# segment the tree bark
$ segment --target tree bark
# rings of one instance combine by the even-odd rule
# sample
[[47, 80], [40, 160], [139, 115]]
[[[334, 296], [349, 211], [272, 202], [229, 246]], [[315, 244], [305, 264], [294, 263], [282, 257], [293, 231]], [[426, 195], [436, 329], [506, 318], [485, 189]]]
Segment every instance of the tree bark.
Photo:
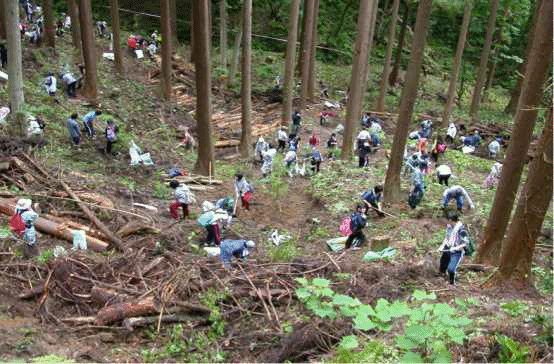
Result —
[[305, 26], [302, 50], [302, 63], [301, 76], [302, 82], [301, 89], [299, 110], [301, 111], [305, 109], [308, 96], [309, 71], [310, 61], [310, 50], [313, 38], [313, 28], [315, 8], [315, 0], [306, 0], [305, 5]]
[[452, 110], [460, 68], [466, 41], [473, 4], [473, 0], [465, 0], [464, 13], [459, 35], [456, 51], [452, 67], [451, 76], [447, 94], [447, 100], [442, 119], [442, 127], [447, 129]]
[[404, 48], [406, 29], [407, 29], [412, 7], [410, 0], [407, 0], [405, 6], [404, 16], [402, 21], [398, 44], [395, 55], [395, 61], [393, 66], [388, 80], [389, 86], [393, 87], [396, 85], [400, 64], [402, 56], [403, 46]]
[[474, 122], [478, 120], [478, 112], [481, 100], [481, 95], [486, 77], [486, 73], [493, 37], [496, 22], [496, 18], [499, 4], [499, 0], [491, 0], [491, 11], [487, 26], [484, 45], [481, 55], [479, 67], [474, 88], [470, 110], [470, 116]]
[[551, 104], [545, 120], [545, 125], [537, 153], [529, 166], [528, 177], [521, 194], [505, 240], [502, 245], [499, 273], [503, 280], [510, 279], [515, 272], [519, 280], [529, 281], [531, 274], [532, 259], [536, 241], [540, 233], [544, 219], [553, 195], [553, 178], [552, 169], [553, 141], [552, 137], [553, 132], [552, 107]]
[[401, 199], [400, 188], [400, 174], [403, 158], [404, 151], [412, 116], [414, 104], [417, 96], [417, 92], [426, 39], [426, 37], [432, 5], [432, 0], [421, 0], [418, 7], [411, 52], [411, 59], [407, 69], [405, 85], [402, 91], [395, 134], [389, 163], [386, 175], [384, 190], [384, 201], [389, 204], [397, 202]]
[[291, 4], [289, 21], [287, 46], [284, 75], [284, 82], [283, 93], [284, 95], [283, 110], [281, 118], [282, 123], [287, 123], [292, 113], [292, 109], [294, 89], [294, 68], [296, 53], [296, 49], [298, 33], [298, 20], [299, 16], [300, 0], [292, 0]]
[[171, 72], [172, 68], [171, 63], [171, 31], [170, 16], [171, 18], [170, 9], [170, 0], [161, 0], [161, 31], [162, 35], [161, 58], [162, 59], [161, 66], [161, 77], [162, 97], [166, 100], [170, 100], [172, 92], [171, 85]]
[[159, 312], [159, 304], [155, 301], [153, 297], [147, 297], [140, 301], [136, 302], [130, 302], [111, 305], [105, 307], [98, 311], [96, 318], [96, 323], [99, 325], [106, 325], [114, 322], [123, 320], [124, 318], [148, 315]]
[[221, 64], [223, 68], [227, 69], [227, 46], [228, 42], [227, 35], [227, 19], [226, 0], [220, 0], [220, 46]]
[[169, 0], [170, 2], [170, 21], [171, 33], [172, 47], [176, 47], [178, 43], [178, 39], [177, 20], [177, 0]]
[[235, 33], [234, 45], [233, 50], [233, 57], [229, 74], [229, 83], [234, 83], [239, 62], [240, 56], [240, 49], [241, 43], [243, 36], [242, 23], [242, 19], [239, 23], [239, 27]]
[[92, 13], [90, 0], [79, 0], [79, 14], [81, 29], [82, 47], [86, 73], [85, 81], [85, 93], [91, 104], [96, 105], [98, 104], [97, 95], [97, 85], [96, 46], [94, 39], [94, 36], [92, 24]]
[[190, 41], [190, 50], [191, 48], [190, 55], [190, 61], [193, 63], [195, 63], [194, 57], [195, 41], [195, 36], [194, 27], [195, 29], [194, 20], [194, 16], [192, 16], [191, 19]]
[[523, 76], [525, 74], [527, 61], [528, 60], [533, 38], [536, 26], [538, 16], [538, 12], [541, 6], [542, 0], [537, 0], [532, 16], [530, 20], [530, 27], [529, 31], [527, 35], [527, 39], [526, 46], [524, 54], [524, 61], [520, 65], [518, 69], [517, 83], [515, 88], [512, 91], [510, 100], [508, 104], [505, 108], [504, 112], [510, 114], [515, 114], [517, 105], [524, 79]]
[[[24, 101], [22, 67], [22, 57], [21, 38], [18, 26], [19, 22], [19, 4], [18, 0], [4, 0], [5, 20], [7, 35], [8, 61], [8, 72], [9, 76], [8, 83], [8, 91], [11, 108], [11, 112], [17, 117], [18, 113], [22, 112], [22, 108]], [[18, 120], [16, 122], [21, 130], [23, 129]]]
[[317, 81], [316, 72], [316, 48], [318, 41], [318, 22], [319, 12], [320, 0], [315, 0], [314, 9], [314, 18], [312, 32], [312, 41], [310, 47], [310, 53], [309, 60], [310, 58], [308, 77], [308, 89], [307, 93], [309, 101], [314, 101], [314, 97], [316, 86], [316, 79]]
[[365, 68], [367, 64], [368, 56], [370, 24], [373, 17], [372, 11], [376, 0], [361, 0], [358, 17], [357, 36], [353, 54], [353, 62], [351, 77], [350, 97], [348, 98], [345, 122], [345, 128], [342, 147], [341, 158], [345, 160], [350, 160], [352, 155], [352, 143], [355, 126], [360, 118], [361, 110], [363, 99], [363, 92], [362, 88], [367, 84], [364, 78]]
[[3, 1], [4, 0], [0, 1], [0, 39], [6, 39], [6, 30], [5, 23], [4, 6]]
[[241, 108], [242, 112], [241, 123], [241, 138], [239, 147], [242, 158], [248, 158], [250, 154], [251, 143], [252, 139], [251, 110], [251, 46], [252, 24], [252, 0], [243, 0], [243, 32], [244, 36], [242, 52], [241, 88], [241, 99], [242, 103]]
[[[371, 13], [369, 34], [368, 49], [368, 57], [364, 65], [363, 77], [362, 79], [366, 81], [362, 86], [362, 108], [364, 103], [365, 98], [364, 98], [366, 90], [371, 86], [367, 84], [369, 81], [369, 70], [371, 54], [373, 46], [376, 26], [376, 22], [378, 9], [378, 1], [375, 1]], [[361, 117], [361, 115], [358, 116]]]
[[110, 0], [111, 6], [111, 16], [112, 36], [114, 56], [114, 62], [116, 70], [121, 76], [124, 72], [124, 69], [122, 52], [121, 41], [120, 27], [119, 8], [119, 0]]
[[79, 15], [79, 10], [77, 0], [68, 0], [68, 12], [70, 17], [71, 23], [71, 29], [72, 41], [74, 46], [77, 50], [79, 54], [82, 54], [82, 45]]
[[515, 117], [512, 135], [517, 136], [510, 141], [501, 175], [485, 230], [483, 241], [479, 247], [476, 259], [478, 263], [488, 263], [488, 265], [497, 265], [500, 251], [500, 245], [505, 233], [513, 206], [532, 133], [537, 115], [537, 107], [541, 102], [543, 95], [543, 88], [552, 57], [552, 1], [543, 1], [537, 21], [537, 27], [529, 56], [524, 82]]
[[45, 45], [48, 47], [55, 48], [55, 28], [53, 10], [53, 0], [43, 0], [44, 26], [44, 35]]
[[213, 175], [214, 167], [214, 149], [212, 139], [211, 110], [211, 60], [210, 56], [211, 38], [211, 31], [209, 27], [208, 0], [193, 0], [194, 35], [195, 42], [194, 47], [197, 97], [196, 104], [196, 113], [198, 136], [198, 158], [196, 162], [195, 169], [200, 175]]
[[380, 84], [380, 89], [379, 96], [376, 107], [376, 112], [384, 112], [385, 108], [385, 98], [387, 91], [387, 82], [390, 71], [392, 57], [392, 53], [394, 45], [395, 37], [396, 26], [398, 15], [400, 0], [394, 0], [392, 7], [392, 11], [391, 20], [389, 25], [389, 29], [385, 59], [384, 67]]

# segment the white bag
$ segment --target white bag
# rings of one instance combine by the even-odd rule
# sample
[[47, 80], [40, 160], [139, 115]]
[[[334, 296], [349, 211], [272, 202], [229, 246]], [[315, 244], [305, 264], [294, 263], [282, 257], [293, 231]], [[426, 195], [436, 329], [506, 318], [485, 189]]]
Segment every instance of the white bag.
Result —
[[86, 234], [84, 230], [71, 230], [71, 232], [73, 239], [73, 245], [72, 250], [76, 251], [77, 250], [81, 249], [82, 250], [87, 250]]

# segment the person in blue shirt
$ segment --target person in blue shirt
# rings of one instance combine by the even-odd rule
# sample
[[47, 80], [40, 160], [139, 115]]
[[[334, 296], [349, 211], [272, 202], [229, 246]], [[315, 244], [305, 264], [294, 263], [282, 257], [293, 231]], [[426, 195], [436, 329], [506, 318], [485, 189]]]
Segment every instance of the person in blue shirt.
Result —
[[319, 172], [320, 170], [320, 165], [322, 161], [322, 156], [319, 150], [315, 147], [313, 147], [312, 150], [311, 159], [312, 171], [314, 174]]
[[252, 241], [242, 240], [232, 240], [226, 239], [220, 242], [220, 258], [225, 268], [231, 268], [231, 261], [233, 257], [236, 257], [243, 260], [247, 258], [249, 254], [249, 248], [254, 248], [256, 244]]
[[381, 206], [380, 202], [382, 195], [383, 189], [383, 185], [377, 185], [362, 194], [362, 199], [365, 205], [365, 209], [364, 214], [368, 214], [370, 207], [376, 209], [379, 216], [385, 216], [381, 211]]
[[345, 243], [345, 249], [356, 248], [363, 244], [365, 237], [363, 233], [363, 229], [366, 225], [367, 221], [365, 216], [363, 213], [363, 207], [360, 203], [356, 206], [356, 210], [351, 216], [351, 221], [350, 226], [352, 233], [348, 237]]
[[75, 145], [79, 145], [80, 143], [80, 138], [81, 136], [80, 131], [80, 127], [77, 121], [78, 115], [79, 114], [75, 113], [71, 115], [71, 116], [67, 121], [67, 126], [71, 140]]
[[82, 118], [85, 130], [88, 136], [91, 138], [95, 136], [94, 121], [96, 120], [97, 116], [101, 115], [103, 113], [101, 111], [97, 109], [86, 114]]

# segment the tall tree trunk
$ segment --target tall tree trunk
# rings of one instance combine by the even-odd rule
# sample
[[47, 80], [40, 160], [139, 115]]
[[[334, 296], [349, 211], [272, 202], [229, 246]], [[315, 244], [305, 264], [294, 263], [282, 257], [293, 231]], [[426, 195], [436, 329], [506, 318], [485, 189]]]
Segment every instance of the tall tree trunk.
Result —
[[380, 84], [380, 89], [379, 96], [376, 107], [376, 112], [383, 112], [385, 109], [385, 98], [387, 91], [387, 82], [390, 71], [392, 57], [392, 53], [394, 45], [395, 37], [396, 26], [398, 15], [400, 0], [394, 0], [392, 7], [392, 12], [388, 35], [387, 46], [386, 50], [384, 67]]
[[242, 58], [241, 83], [242, 114], [241, 121], [241, 131], [240, 150], [242, 158], [249, 158], [250, 152], [252, 135], [251, 114], [251, 47], [252, 25], [252, 0], [243, 0], [243, 32], [244, 36]]
[[306, 0], [301, 1], [301, 7], [300, 12], [301, 12], [300, 35], [300, 53], [297, 61], [296, 68], [295, 72], [299, 79], [303, 78], [302, 77], [303, 63], [303, 52], [305, 43], [306, 25], [307, 18], [306, 17]]
[[236, 75], [236, 70], [237, 72], [240, 56], [240, 50], [241, 42], [243, 37], [242, 22], [240, 19], [238, 28], [235, 32], [234, 46], [233, 49], [233, 57], [229, 74], [229, 82], [230, 84], [234, 83]]
[[289, 119], [292, 113], [292, 109], [294, 89], [294, 68], [296, 53], [296, 47], [298, 32], [298, 24], [300, 0], [292, 0], [291, 3], [288, 32], [284, 77], [284, 84], [283, 91], [284, 95], [283, 110], [281, 118], [282, 123], [286, 123]]
[[[7, 35], [8, 61], [8, 91], [11, 108], [11, 112], [17, 117], [18, 113], [22, 112], [22, 108], [24, 101], [22, 67], [22, 57], [21, 38], [18, 26], [19, 22], [19, 4], [18, 0], [4, 0], [4, 13]], [[22, 132], [22, 125], [18, 125]]]
[[223, 68], [227, 69], [227, 46], [228, 42], [227, 35], [227, 19], [226, 0], [220, 0], [220, 41], [221, 63]]
[[195, 29], [194, 20], [195, 22], [194, 17], [195, 16], [191, 17], [191, 22], [190, 41], [190, 61], [193, 63], [195, 63], [194, 57], [195, 41], [195, 36], [194, 27]]
[[529, 165], [528, 177], [521, 194], [505, 240], [502, 245], [499, 272], [502, 279], [507, 280], [515, 273], [514, 277], [526, 281], [530, 280], [533, 253], [536, 241], [540, 233], [544, 219], [553, 195], [553, 176], [552, 172], [553, 164], [553, 142], [552, 138], [553, 132], [552, 108], [551, 104], [545, 120], [545, 125], [537, 153]]
[[197, 98], [196, 103], [196, 111], [198, 142], [198, 158], [194, 169], [203, 175], [213, 174], [214, 168], [214, 148], [212, 140], [211, 109], [211, 60], [210, 56], [211, 38], [211, 30], [209, 26], [208, 0], [193, 0], [193, 11], [195, 39], [194, 48]]
[[384, 190], [384, 201], [389, 204], [400, 201], [401, 197], [400, 190], [400, 172], [402, 164], [404, 151], [409, 130], [415, 101], [417, 96], [417, 92], [420, 74], [423, 58], [427, 32], [432, 5], [432, 0], [421, 0], [419, 3], [411, 51], [411, 59], [407, 69], [405, 85], [402, 91], [395, 134], [389, 163], [386, 175]]
[[485, 82], [487, 66], [492, 43], [496, 20], [497, 12], [499, 4], [499, 0], [491, 0], [491, 11], [487, 26], [485, 40], [481, 56], [480, 63], [475, 83], [470, 110], [470, 116], [474, 122], [478, 120], [478, 112], [481, 100], [481, 93]]
[[54, 48], [55, 46], [55, 28], [53, 10], [53, 0], [43, 0], [44, 26], [44, 38], [46, 46]]
[[81, 29], [79, 17], [79, 10], [77, 0], [68, 0], [68, 12], [70, 17], [71, 23], [71, 29], [72, 41], [73, 45], [77, 50], [79, 54], [82, 54], [82, 46]]
[[124, 72], [124, 69], [122, 52], [121, 41], [120, 27], [119, 8], [119, 0], [110, 0], [111, 6], [111, 19], [112, 33], [112, 37], [114, 56], [114, 61], [116, 70], [121, 76]]
[[[362, 87], [362, 107], [365, 99], [365, 93], [368, 88], [373, 86], [371, 85], [366, 85], [369, 81], [369, 70], [371, 54], [373, 46], [376, 26], [376, 22], [378, 9], [378, 0], [374, 2], [373, 7], [371, 11], [370, 23], [368, 47], [368, 58], [364, 65], [363, 77], [362, 79], [366, 81]], [[361, 115], [358, 116], [361, 117]]]
[[96, 50], [96, 45], [94, 39], [94, 35], [92, 23], [92, 19], [91, 0], [79, 0], [79, 17], [81, 28], [82, 47], [86, 73], [85, 78], [85, 93], [91, 104], [95, 105], [98, 103], [97, 96], [97, 79]]
[[442, 119], [442, 127], [447, 129], [452, 110], [458, 78], [461, 66], [462, 59], [466, 41], [473, 4], [473, 0], [465, 0], [464, 13], [459, 35], [458, 40], [457, 47], [452, 67], [451, 76], [447, 94], [447, 100]]
[[537, 107], [541, 102], [543, 95], [543, 88], [552, 57], [552, 12], [553, 6], [551, 1], [542, 1], [541, 10], [537, 20], [537, 27], [529, 56], [524, 82], [515, 117], [512, 135], [516, 136], [510, 142], [492, 208], [486, 226], [483, 240], [478, 250], [477, 261], [497, 265], [499, 256], [500, 245], [505, 233], [513, 206], [526, 156], [537, 114]]
[[[381, 16], [379, 18], [379, 7], [377, 10], [376, 19], [379, 19], [378, 23], [376, 20], [376, 25], [375, 38], [380, 40], [379, 36], [384, 32], [383, 28], [385, 23], [386, 23], [385, 19], [389, 16], [389, 9], [391, 0], [385, 0], [383, 3], [383, 8]], [[393, 8], [394, 4], [393, 5], [390, 10], [391, 15], [391, 17], [394, 10]]]
[[315, 0], [306, 0], [305, 5], [305, 27], [302, 51], [302, 66], [301, 79], [302, 81], [300, 99], [300, 106], [299, 108], [301, 111], [305, 109], [308, 96], [309, 71], [310, 61], [310, 51], [313, 38], [313, 28], [315, 9]]
[[171, 85], [171, 70], [172, 72], [171, 58], [172, 54], [171, 49], [171, 31], [170, 16], [171, 18], [170, 9], [170, 0], [161, 0], [161, 25], [162, 43], [161, 56], [162, 60], [161, 65], [161, 77], [162, 97], [166, 100], [171, 99], [172, 90]]
[[0, 3], [0, 39], [6, 39], [6, 31], [5, 20], [4, 9], [3, 0], [1, 0]]
[[315, 0], [314, 9], [314, 18], [312, 32], [312, 40], [310, 48], [310, 54], [309, 58], [310, 60], [308, 76], [308, 89], [307, 93], [309, 101], [314, 101], [314, 95], [316, 87], [316, 53], [317, 49], [316, 48], [318, 41], [318, 22], [319, 12], [320, 0]]
[[170, 21], [171, 33], [172, 47], [177, 47], [178, 43], [178, 39], [177, 20], [177, 0], [169, 0], [170, 2]]
[[504, 112], [510, 114], [515, 114], [517, 105], [524, 79], [523, 78], [524, 73], [525, 75], [527, 60], [528, 60], [532, 42], [534, 35], [538, 14], [542, 1], [543, 0], [537, 0], [535, 4], [535, 8], [532, 14], [530, 21], [530, 25], [529, 30], [527, 35], [527, 39], [526, 46], [524, 54], [524, 61], [520, 65], [518, 69], [518, 75], [516, 87], [511, 91], [511, 95], [510, 100], [506, 107], [505, 106]]
[[355, 126], [360, 118], [363, 95], [362, 87], [366, 86], [366, 80], [364, 79], [364, 73], [368, 58], [369, 38], [370, 25], [372, 17], [372, 12], [375, 0], [360, 0], [360, 5], [358, 17], [357, 36], [353, 54], [353, 62], [351, 77], [350, 97], [348, 98], [345, 122], [345, 128], [342, 147], [341, 158], [345, 160], [350, 160], [352, 153], [352, 143]]
[[412, 6], [411, 5], [411, 0], [407, 0], [405, 6], [404, 16], [402, 21], [398, 44], [395, 55], [395, 59], [394, 64], [390, 73], [388, 81], [390, 86], [393, 87], [396, 85], [398, 74], [402, 56], [403, 46], [404, 48], [406, 30], [408, 26], [409, 19]]
[[501, 46], [503, 40], [502, 33], [505, 22], [507, 24], [511, 1], [507, 0], [505, 3], [504, 9], [502, 17], [502, 21], [499, 25], [496, 30], [496, 36], [494, 37], [494, 41], [495, 45], [491, 55], [484, 89], [481, 102], [487, 102], [488, 91], [492, 86], [494, 79], [498, 57]]

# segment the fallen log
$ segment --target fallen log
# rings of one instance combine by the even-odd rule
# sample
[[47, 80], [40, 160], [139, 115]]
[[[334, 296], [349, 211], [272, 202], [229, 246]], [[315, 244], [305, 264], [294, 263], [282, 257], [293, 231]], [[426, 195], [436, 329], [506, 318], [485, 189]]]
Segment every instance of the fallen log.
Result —
[[138, 302], [129, 302], [106, 306], [97, 313], [95, 323], [99, 325], [106, 325], [118, 321], [120, 321], [128, 317], [144, 316], [159, 313], [159, 306], [155, 301], [153, 297], [148, 297]]
[[83, 316], [81, 317], [74, 317], [62, 318], [60, 321], [67, 324], [72, 324], [76, 325], [85, 324], [93, 324], [95, 320], [95, 316]]
[[[39, 231], [71, 242], [73, 242], [73, 237], [70, 228], [61, 224], [39, 217], [35, 222], [35, 228]], [[100, 252], [105, 251], [109, 244], [96, 238], [87, 236], [87, 246], [91, 249]], [[15, 212], [15, 202], [4, 199], [0, 199], [0, 212], [8, 216], [12, 216]]]
[[161, 231], [151, 226], [149, 226], [135, 222], [136, 221], [131, 221], [118, 230], [116, 234], [122, 238], [136, 233], [142, 231], [147, 231], [153, 234], [159, 234], [160, 232]]
[[126, 253], [128, 249], [123, 246], [123, 242], [112, 232], [108, 229], [106, 225], [99, 220], [86, 205], [82, 203], [78, 196], [71, 190], [67, 184], [60, 180], [60, 183], [64, 189], [77, 203], [79, 207], [88, 217], [98, 229], [107, 236], [111, 244], [113, 245], [119, 250]]
[[123, 326], [129, 331], [133, 331], [134, 328], [146, 326], [160, 322], [163, 323], [175, 323], [186, 322], [196, 320], [201, 320], [207, 323], [208, 319], [202, 319], [198, 317], [184, 314], [171, 314], [160, 317], [158, 315], [154, 316], [140, 317], [130, 317], [123, 320]]
[[215, 148], [221, 148], [238, 146], [240, 145], [240, 141], [238, 140], [220, 140], [215, 143]]
[[118, 303], [122, 303], [130, 300], [131, 297], [125, 294], [119, 293], [117, 291], [96, 286], [93, 286], [90, 292], [91, 300], [96, 303], [101, 305], [105, 305], [107, 303], [113, 304]]

